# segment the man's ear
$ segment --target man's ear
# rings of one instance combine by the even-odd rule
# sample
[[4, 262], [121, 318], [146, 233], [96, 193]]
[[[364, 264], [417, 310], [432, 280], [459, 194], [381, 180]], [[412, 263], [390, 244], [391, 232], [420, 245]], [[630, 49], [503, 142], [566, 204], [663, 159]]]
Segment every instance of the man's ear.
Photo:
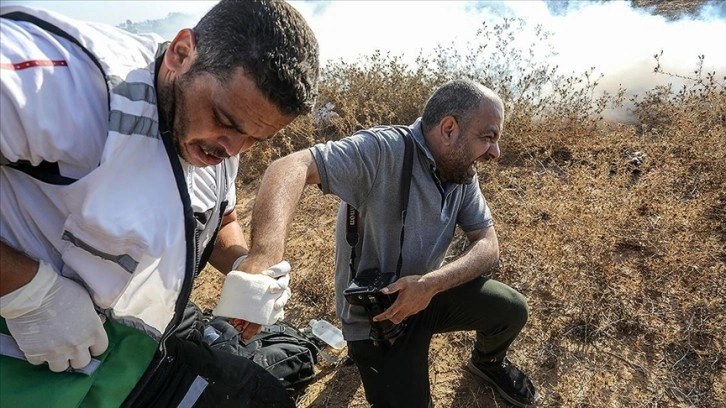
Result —
[[196, 43], [194, 34], [191, 29], [184, 29], [178, 32], [178, 33], [170, 44], [164, 56], [164, 63], [169, 70], [179, 74], [187, 71], [196, 57]]
[[457, 121], [454, 117], [450, 115], [443, 118], [439, 125], [441, 136], [442, 143], [447, 144], [453, 143], [456, 137], [458, 137], [460, 129]]

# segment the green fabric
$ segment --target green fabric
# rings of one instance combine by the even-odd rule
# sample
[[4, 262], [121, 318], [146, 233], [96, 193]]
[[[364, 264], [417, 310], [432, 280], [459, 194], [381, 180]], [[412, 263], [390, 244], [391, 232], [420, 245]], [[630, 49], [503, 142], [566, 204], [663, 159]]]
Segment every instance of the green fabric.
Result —
[[[142, 332], [107, 319], [104, 326], [109, 338], [109, 347], [105, 353], [95, 358], [102, 362], [99, 368], [90, 376], [80, 373], [55, 373], [50, 371], [46, 365], [34, 366], [25, 361], [6, 356], [0, 356], [0, 407], [86, 408], [118, 408], [137, 383], [150, 363], [158, 345], [154, 340]], [[0, 332], [9, 334], [4, 319], [0, 319]]]

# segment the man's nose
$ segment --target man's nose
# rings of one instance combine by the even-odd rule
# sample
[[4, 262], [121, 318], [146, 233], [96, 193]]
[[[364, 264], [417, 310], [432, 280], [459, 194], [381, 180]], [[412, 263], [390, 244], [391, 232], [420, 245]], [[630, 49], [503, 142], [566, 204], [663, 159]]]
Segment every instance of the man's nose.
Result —
[[236, 136], [231, 138], [227, 137], [221, 138], [220, 143], [221, 145], [229, 156], [234, 156], [244, 152], [250, 149], [254, 143], [255, 139], [251, 137], [245, 136]]
[[488, 156], [489, 154], [490, 159], [495, 159], [499, 157], [501, 152], [498, 143], [493, 143], [490, 147], [487, 152]]

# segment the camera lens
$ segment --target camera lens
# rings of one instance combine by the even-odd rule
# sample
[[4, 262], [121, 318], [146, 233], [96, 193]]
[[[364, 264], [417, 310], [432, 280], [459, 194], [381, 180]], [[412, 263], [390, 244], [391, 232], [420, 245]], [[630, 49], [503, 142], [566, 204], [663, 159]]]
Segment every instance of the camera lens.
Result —
[[387, 321], [377, 322], [373, 322], [369, 336], [376, 346], [385, 345], [392, 345], [396, 339], [400, 337], [404, 333], [406, 325], [405, 322], [399, 324], [395, 324], [387, 320]]

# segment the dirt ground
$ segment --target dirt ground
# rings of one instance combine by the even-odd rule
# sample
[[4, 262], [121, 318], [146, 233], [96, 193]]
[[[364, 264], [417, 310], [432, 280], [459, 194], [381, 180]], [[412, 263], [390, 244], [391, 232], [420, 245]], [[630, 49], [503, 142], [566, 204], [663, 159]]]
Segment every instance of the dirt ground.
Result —
[[[306, 326], [310, 319], [323, 317], [341, 327], [334, 314], [333, 277], [333, 238], [337, 200], [333, 197], [321, 195], [315, 188], [307, 187], [290, 232], [286, 257], [293, 267], [291, 283], [293, 296], [286, 308], [286, 320], [300, 327]], [[459, 333], [434, 336], [430, 351], [430, 375], [435, 405], [439, 407], [488, 407], [507, 406], [506, 402], [495, 396], [491, 388], [479, 385], [475, 378], [464, 369], [468, 354], [462, 352], [471, 342], [471, 334]], [[317, 365], [318, 379], [296, 394], [297, 406], [301, 408], [344, 408], [367, 407], [361, 383], [355, 365], [343, 364], [334, 365], [321, 359]], [[214, 308], [223, 280], [222, 274], [209, 266], [198, 276], [192, 296], [193, 300], [203, 308]], [[242, 225], [247, 228], [257, 186], [253, 184], [240, 186], [237, 209]], [[337, 351], [327, 347], [327, 353], [341, 360], [347, 355], [347, 349]], [[513, 360], [522, 360], [526, 368], [525, 359], [518, 359], [516, 350], [512, 352]]]
[[[500, 159], [479, 169], [482, 190], [494, 214], [503, 266], [492, 276], [527, 296], [530, 312], [528, 323], [510, 348], [508, 357], [530, 375], [543, 397], [540, 407], [606, 408], [726, 408], [726, 200], [726, 137], [723, 78], [697, 70], [684, 75], [663, 72], [659, 74], [692, 81], [681, 90], [653, 89], [636, 103], [636, 125], [597, 123], [586, 103], [564, 83], [557, 89], [570, 97], [545, 108], [555, 113], [533, 122], [534, 100], [511, 108]], [[343, 64], [328, 69], [320, 99], [334, 102], [341, 116], [330, 129], [316, 129], [309, 118], [295, 123], [266, 147], [251, 151], [240, 169], [237, 206], [240, 221], [247, 229], [260, 174], [274, 157], [381, 123], [411, 123], [431, 89], [428, 79], [409, 75], [387, 59], [372, 59], [372, 67], [361, 70]], [[286, 320], [299, 327], [307, 326], [310, 319], [322, 318], [339, 325], [334, 312], [333, 258], [336, 199], [307, 186], [288, 234], [285, 258], [292, 266], [292, 297], [286, 308]], [[489, 387], [480, 385], [464, 368], [472, 345], [472, 332], [434, 336], [429, 353], [431, 391], [435, 406], [457, 408], [510, 406]], [[337, 366], [320, 361], [317, 379], [295, 396], [300, 408], [351, 408], [367, 406], [355, 366]], [[203, 308], [215, 307], [223, 276], [210, 268], [199, 275], [192, 298]], [[704, 1], [664, 1], [636, 1], [672, 17], [683, 11], [690, 13]], [[449, 251], [452, 257], [463, 249], [460, 235]], [[519, 54], [515, 52], [505, 65], [520, 66]]]
[[[543, 397], [540, 407], [572, 407], [576, 408], [625, 407], [711, 408], [726, 406], [726, 368], [723, 348], [725, 309], [724, 219], [726, 198], [718, 186], [718, 173], [693, 173], [682, 167], [690, 161], [668, 156], [674, 149], [656, 144], [641, 147], [659, 159], [643, 166], [643, 176], [636, 180], [626, 158], [620, 158], [620, 146], [573, 148], [564, 152], [530, 151], [525, 155], [505, 156], [480, 171], [483, 191], [495, 215], [503, 265], [494, 277], [527, 296], [531, 313], [527, 324], [510, 349], [509, 358], [530, 374]], [[292, 297], [286, 308], [286, 320], [301, 328], [313, 318], [322, 318], [335, 323], [333, 274], [334, 234], [337, 199], [307, 186], [289, 231], [285, 257], [292, 266]], [[465, 369], [473, 333], [456, 333], [434, 336], [429, 354], [431, 390], [435, 406], [461, 408], [510, 406], [489, 387], [480, 385]], [[295, 396], [300, 408], [351, 408], [367, 406], [355, 366], [336, 366], [320, 360], [317, 379]], [[204, 308], [214, 308], [222, 285], [222, 274], [208, 268], [197, 279], [192, 299]], [[237, 210], [243, 227], [247, 230], [258, 182], [239, 185]], [[700, 169], [721, 165], [721, 159], [703, 158]], [[448, 255], [455, 255], [463, 246], [457, 237]], [[700, 141], [715, 146], [724, 139], [715, 136]], [[723, 148], [707, 150], [722, 158]], [[345, 349], [338, 353], [327, 350], [339, 358], [346, 357]]]

